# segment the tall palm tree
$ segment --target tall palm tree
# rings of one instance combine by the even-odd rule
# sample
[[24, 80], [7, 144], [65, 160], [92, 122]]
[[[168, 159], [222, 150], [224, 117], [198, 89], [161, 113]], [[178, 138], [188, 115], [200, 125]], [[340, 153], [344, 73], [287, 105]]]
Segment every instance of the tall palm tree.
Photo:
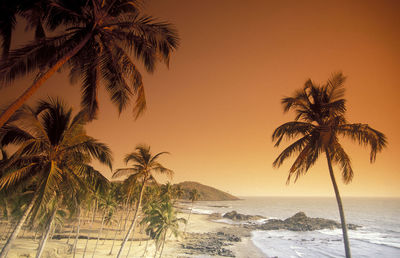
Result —
[[85, 187], [80, 177], [85, 170], [85, 166], [93, 158], [110, 167], [112, 162], [111, 151], [106, 145], [87, 135], [84, 129], [86, 122], [85, 115], [82, 111], [72, 117], [72, 110], [68, 108], [59, 100], [51, 99], [47, 101], [40, 101], [35, 108], [24, 106], [19, 112], [20, 120], [8, 124], [2, 128], [1, 143], [4, 147], [9, 144], [17, 144], [19, 147], [13, 155], [11, 164], [16, 164], [17, 168], [3, 175], [0, 179], [0, 189], [7, 188], [30, 183], [35, 185], [33, 196], [10, 237], [0, 253], [0, 257], [5, 257], [10, 249], [27, 217], [31, 213], [31, 222], [35, 219], [38, 211], [44, 208], [46, 204], [56, 196], [62, 197], [67, 190], [71, 195], [73, 187]]
[[[189, 193], [189, 199], [191, 202], [191, 207], [188, 217], [187, 222], [189, 222], [190, 218], [190, 217], [192, 213], [194, 202], [200, 198], [200, 195], [197, 189], [192, 189]], [[184, 233], [186, 232], [186, 228], [188, 223], [185, 224]]]
[[117, 258], [121, 256], [123, 249], [128, 239], [132, 233], [135, 226], [139, 210], [141, 206], [145, 184], [151, 181], [155, 181], [153, 174], [154, 172], [172, 176], [173, 171], [165, 167], [158, 162], [159, 157], [164, 154], [168, 154], [168, 152], [161, 152], [153, 156], [150, 151], [150, 146], [144, 145], [137, 145], [134, 152], [126, 155], [124, 160], [126, 164], [133, 161], [133, 166], [130, 168], [125, 168], [117, 169], [115, 173], [113, 174], [113, 178], [125, 175], [131, 175], [135, 177], [138, 182], [140, 182], [140, 192], [138, 200], [136, 204], [136, 208], [133, 220], [123, 241], [117, 256]]
[[78, 1], [52, 0], [46, 18], [47, 27], [51, 30], [65, 28], [60, 34], [30, 43], [23, 47], [10, 52], [7, 58], [0, 63], [0, 82], [9, 83], [20, 77], [32, 72], [39, 72], [33, 84], [0, 115], [0, 128], [17, 109], [50, 77], [57, 71], [66, 66], [70, 68], [70, 75], [71, 81], [82, 80], [82, 107], [86, 109], [89, 118], [94, 119], [98, 109], [97, 92], [101, 81], [107, 90], [113, 103], [117, 106], [119, 112], [125, 109], [134, 95], [136, 99], [134, 110], [136, 117], [144, 111], [146, 103], [141, 74], [130, 56], [131, 52], [137, 60], [141, 61], [148, 72], [153, 72], [158, 61], [164, 62], [168, 65], [171, 53], [177, 48], [179, 39], [175, 30], [169, 23], [155, 21], [153, 17], [140, 15], [139, 0], [100, 0]]
[[296, 141], [283, 150], [273, 163], [273, 167], [279, 167], [285, 160], [293, 155], [299, 154], [290, 169], [287, 184], [294, 175], [294, 181], [307, 172], [310, 167], [315, 163], [321, 153], [325, 153], [329, 169], [329, 173], [333, 186], [339, 210], [343, 234], [346, 257], [351, 257], [350, 248], [347, 232], [347, 227], [341, 199], [333, 170], [332, 165], [338, 165], [341, 170], [344, 183], [350, 183], [353, 177], [353, 171], [351, 165], [350, 158], [343, 148], [339, 141], [339, 137], [347, 137], [361, 145], [368, 145], [371, 147], [370, 158], [371, 163], [375, 161], [377, 152], [379, 152], [387, 145], [386, 137], [380, 132], [370, 127], [369, 125], [360, 123], [352, 124], [347, 123], [345, 116], [346, 109], [344, 95], [344, 87], [345, 77], [340, 73], [336, 73], [323, 86], [316, 85], [310, 80], [307, 81], [302, 89], [297, 91], [293, 97], [286, 97], [281, 101], [285, 111], [294, 110], [296, 114], [295, 121], [288, 122], [275, 129], [272, 136], [272, 140], [276, 141], [275, 146], [278, 147], [284, 138], [288, 140], [296, 139]]

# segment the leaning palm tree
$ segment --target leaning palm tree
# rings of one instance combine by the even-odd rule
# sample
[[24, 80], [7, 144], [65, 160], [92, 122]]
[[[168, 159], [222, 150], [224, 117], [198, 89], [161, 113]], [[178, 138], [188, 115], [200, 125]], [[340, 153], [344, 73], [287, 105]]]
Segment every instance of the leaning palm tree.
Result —
[[296, 114], [295, 121], [289, 122], [282, 125], [275, 129], [272, 136], [272, 140], [276, 141], [275, 146], [278, 147], [284, 138], [288, 140], [295, 139], [297, 140], [285, 149], [282, 152], [273, 163], [273, 167], [279, 167], [285, 160], [293, 155], [299, 154], [290, 169], [286, 184], [290, 183], [293, 176], [295, 183], [300, 176], [305, 174], [316, 161], [321, 153], [325, 153], [329, 169], [329, 173], [333, 186], [339, 210], [343, 234], [346, 257], [351, 257], [349, 242], [347, 232], [347, 227], [341, 199], [332, 166], [337, 164], [341, 170], [344, 183], [350, 183], [353, 177], [353, 171], [351, 165], [350, 158], [343, 148], [339, 141], [339, 137], [347, 137], [361, 145], [368, 145], [371, 147], [370, 158], [370, 162], [374, 162], [376, 158], [376, 154], [382, 150], [387, 144], [386, 137], [380, 132], [372, 128], [366, 124], [348, 124], [344, 116], [346, 109], [344, 95], [344, 87], [345, 77], [340, 73], [336, 73], [323, 86], [316, 85], [310, 80], [307, 81], [302, 89], [296, 92], [293, 97], [287, 97], [282, 100], [284, 111], [294, 110]]
[[172, 176], [173, 172], [172, 170], [166, 168], [157, 161], [159, 157], [164, 154], [168, 154], [168, 152], [162, 152], [157, 154], [153, 156], [150, 151], [150, 147], [146, 145], [138, 145], [135, 149], [136, 151], [126, 155], [124, 160], [127, 165], [131, 161], [133, 162], [133, 166], [131, 168], [127, 168], [117, 169], [115, 173], [113, 174], [113, 178], [125, 175], [131, 174], [131, 178], [133, 175], [139, 183], [140, 181], [140, 192], [138, 200], [136, 203], [136, 208], [132, 223], [131, 224], [121, 245], [120, 249], [118, 253], [117, 258], [121, 256], [124, 247], [132, 232], [135, 226], [139, 210], [140, 210], [144, 191], [146, 183], [151, 181], [155, 181], [153, 174], [155, 172]]
[[0, 62], [0, 83], [10, 83], [17, 78], [33, 72], [38, 72], [36, 78], [32, 85], [6, 109], [2, 113], [0, 117], [0, 128], [21, 105], [50, 77], [57, 71], [64, 67], [70, 68], [70, 77], [73, 82], [78, 80], [82, 81], [82, 95], [81, 106], [85, 108], [90, 119], [95, 118], [98, 109], [97, 94], [100, 82], [102, 82], [109, 94], [112, 101], [117, 107], [119, 112], [125, 109], [134, 95], [136, 99], [134, 113], [136, 117], [144, 111], [146, 103], [143, 84], [141, 75], [130, 54], [143, 63], [145, 68], [149, 72], [153, 72], [158, 61], [164, 62], [168, 65], [171, 53], [177, 48], [179, 39], [175, 30], [169, 23], [155, 21], [153, 17], [140, 15], [141, 10], [139, 0], [101, 0], [77, 1], [53, 0], [49, 3], [50, 7], [45, 17], [47, 26], [50, 30], [62, 31], [57, 35], [33, 42], [21, 48], [10, 51], [7, 58]]
[[[80, 177], [83, 168], [93, 158], [110, 167], [112, 162], [111, 151], [106, 145], [87, 135], [83, 127], [87, 122], [85, 112], [79, 112], [76, 116], [72, 116], [72, 109], [68, 108], [59, 100], [51, 99], [47, 101], [40, 101], [35, 108], [24, 106], [19, 112], [20, 119], [8, 124], [2, 128], [0, 139], [3, 146], [16, 143], [19, 147], [13, 155], [9, 167], [15, 167], [0, 177], [0, 189], [13, 187], [28, 184], [35, 184], [35, 189], [32, 197], [22, 216], [1, 252], [0, 256], [5, 258], [29, 214], [33, 222], [38, 212], [45, 208], [47, 203], [57, 196], [62, 197], [67, 190], [69, 194], [73, 194], [72, 188], [84, 186]], [[56, 200], [55, 205], [59, 204]]]

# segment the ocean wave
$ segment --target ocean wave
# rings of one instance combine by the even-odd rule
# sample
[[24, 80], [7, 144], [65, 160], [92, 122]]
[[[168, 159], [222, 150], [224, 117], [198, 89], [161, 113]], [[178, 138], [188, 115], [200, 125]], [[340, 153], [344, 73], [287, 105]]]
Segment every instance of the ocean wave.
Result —
[[212, 214], [215, 212], [211, 210], [202, 209], [198, 208], [193, 208], [192, 211], [192, 213], [197, 214], [206, 214], [210, 215], [208, 214]]
[[[365, 230], [366, 229], [360, 229], [358, 230], [350, 230], [348, 231], [349, 239], [352, 240], [356, 240], [370, 243], [379, 245], [383, 245], [400, 249], [400, 239], [395, 237], [391, 237], [390, 235], [383, 233]], [[319, 232], [326, 235], [335, 236], [342, 236], [342, 231], [341, 229], [337, 229], [331, 230], [325, 229], [323, 230], [318, 230], [318, 233]]]
[[235, 225], [253, 224], [257, 224], [260, 225], [266, 222], [268, 219], [250, 220], [236, 221], [226, 218], [222, 218], [220, 219], [212, 220], [215, 222], [228, 224]]

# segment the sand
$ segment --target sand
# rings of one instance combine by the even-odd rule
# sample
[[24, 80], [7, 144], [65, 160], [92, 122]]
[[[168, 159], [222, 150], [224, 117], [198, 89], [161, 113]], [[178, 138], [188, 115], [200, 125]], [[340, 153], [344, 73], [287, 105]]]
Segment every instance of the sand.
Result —
[[[214, 222], [209, 220], [207, 215], [192, 214], [186, 229], [187, 233], [205, 233], [222, 231], [232, 233], [241, 237], [241, 241], [233, 243], [225, 248], [233, 251], [236, 257], [247, 257], [251, 258], [266, 257], [259, 249], [252, 244], [249, 231], [245, 229], [236, 226]], [[129, 257], [154, 257], [155, 247], [154, 241], [150, 240], [145, 240], [145, 235], [135, 232], [135, 238], [142, 238], [142, 241], [137, 240], [128, 242], [121, 257], [127, 257], [129, 246], [131, 246]], [[85, 257], [116, 257], [120, 247], [121, 241], [116, 241], [111, 256], [110, 251], [113, 240], [100, 240], [95, 253], [93, 254], [97, 239], [97, 234], [94, 229], [90, 236], [94, 238], [89, 240], [86, 252]], [[53, 239], [47, 242], [45, 250], [42, 257], [58, 257], [62, 258], [73, 257], [73, 254], [68, 254], [74, 239], [70, 239], [68, 246], [66, 238], [58, 240]], [[36, 249], [40, 240], [38, 238], [36, 241], [31, 238], [18, 238], [11, 250], [8, 257], [35, 257]], [[162, 257], [212, 257], [209, 255], [198, 254], [194, 255], [187, 254], [187, 250], [183, 249], [181, 244], [184, 240], [182, 236], [177, 239], [172, 236], [166, 243]], [[77, 244], [76, 257], [83, 257], [85, 247], [86, 243], [86, 239], [79, 239]], [[91, 227], [87, 224], [87, 229], [83, 228], [82, 233], [87, 234]], [[112, 238], [115, 232], [110, 232], [107, 238]], [[187, 218], [188, 214], [180, 213], [181, 217]], [[92, 228], [97, 228], [98, 225], [92, 225]], [[220, 256], [211, 256], [214, 257], [222, 257]], [[5, 244], [3, 239], [2, 244]], [[119, 236], [122, 238], [123, 234]]]

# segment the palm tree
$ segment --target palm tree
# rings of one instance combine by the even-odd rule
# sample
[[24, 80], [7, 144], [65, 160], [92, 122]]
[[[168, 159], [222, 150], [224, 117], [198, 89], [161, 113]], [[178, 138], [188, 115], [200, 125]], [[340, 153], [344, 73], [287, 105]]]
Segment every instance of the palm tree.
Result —
[[172, 170], [166, 168], [157, 161], [159, 157], [164, 154], [168, 154], [168, 152], [161, 152], [153, 156], [150, 151], [150, 146], [144, 145], [137, 145], [135, 149], [136, 151], [126, 155], [124, 160], [127, 165], [131, 161], [133, 162], [133, 166], [131, 168], [127, 168], [117, 169], [115, 173], [113, 174], [113, 178], [121, 176], [130, 174], [135, 177], [138, 182], [140, 182], [140, 192], [138, 200], [136, 203], [136, 208], [133, 220], [123, 241], [117, 256], [119, 258], [128, 239], [132, 233], [133, 229], [134, 229], [138, 214], [141, 206], [145, 184], [151, 181], [155, 181], [153, 174], [155, 172], [172, 176], [173, 172]]
[[84, 127], [87, 122], [84, 112], [79, 112], [76, 116], [72, 117], [72, 110], [68, 108], [59, 100], [51, 99], [47, 101], [40, 101], [35, 109], [25, 106], [19, 111], [20, 120], [8, 124], [2, 128], [1, 143], [4, 147], [9, 144], [16, 144], [20, 146], [10, 159], [19, 168], [9, 171], [0, 178], [0, 189], [13, 187], [30, 183], [35, 185], [34, 193], [28, 205], [10, 237], [0, 253], [0, 257], [5, 257], [10, 249], [27, 217], [31, 213], [31, 221], [33, 221], [40, 210], [55, 197], [61, 198], [65, 193], [72, 194], [71, 189], [85, 186], [80, 176], [85, 169], [86, 164], [93, 158], [110, 167], [112, 160], [110, 149], [104, 144], [86, 134]]
[[156, 243], [155, 258], [159, 249], [161, 248], [160, 255], [159, 257], [162, 257], [162, 253], [164, 248], [168, 231], [170, 231], [176, 238], [179, 234], [179, 222], [186, 223], [186, 220], [183, 218], [177, 218], [177, 213], [173, 207], [172, 203], [169, 201], [161, 200], [161, 202], [153, 202], [145, 211], [145, 217], [141, 223], [148, 224], [146, 229], [146, 233], [153, 239], [155, 239]]
[[179, 39], [175, 30], [169, 23], [155, 21], [152, 17], [139, 15], [140, 11], [138, 0], [103, 0], [77, 1], [53, 0], [50, 4], [50, 8], [45, 18], [47, 26], [50, 30], [65, 28], [60, 34], [30, 43], [23, 47], [10, 52], [7, 58], [0, 63], [0, 83], [9, 83], [20, 77], [32, 72], [39, 72], [33, 84], [0, 115], [0, 128], [19, 107], [52, 75], [66, 65], [70, 68], [70, 77], [73, 82], [80, 79], [82, 83], [82, 107], [85, 108], [90, 119], [95, 118], [98, 109], [97, 92], [101, 81], [110, 95], [111, 100], [117, 107], [119, 112], [125, 109], [130, 102], [132, 95], [136, 98], [134, 113], [136, 117], [144, 111], [146, 103], [141, 74], [131, 58], [130, 53], [144, 64], [145, 69], [150, 73], [154, 71], [157, 61], [161, 61], [168, 64], [171, 53], [177, 48]]
[[275, 146], [278, 147], [283, 139], [297, 139], [295, 142], [282, 151], [273, 163], [273, 167], [279, 167], [285, 160], [293, 155], [299, 154], [290, 169], [287, 184], [294, 175], [294, 181], [307, 172], [310, 167], [315, 163], [321, 153], [325, 153], [329, 169], [329, 173], [333, 186], [339, 210], [343, 234], [346, 257], [351, 257], [349, 242], [347, 232], [347, 227], [341, 199], [333, 170], [332, 165], [338, 165], [341, 170], [344, 183], [350, 183], [353, 177], [353, 171], [351, 165], [350, 158], [343, 148], [339, 141], [339, 137], [347, 137], [361, 145], [368, 145], [371, 147], [370, 158], [371, 163], [375, 161], [377, 152], [379, 152], [387, 145], [386, 137], [380, 132], [372, 128], [366, 124], [348, 124], [344, 116], [346, 109], [344, 95], [344, 86], [345, 78], [341, 73], [337, 73], [323, 85], [319, 86], [314, 84], [311, 80], [307, 81], [302, 89], [296, 92], [293, 97], [287, 97], [282, 100], [284, 111], [294, 110], [296, 114], [295, 121], [288, 122], [275, 129], [272, 136], [272, 140], [276, 141]]
[[175, 199], [180, 199], [184, 194], [185, 193], [181, 185], [176, 185], [174, 188], [174, 193]]
[[[191, 202], [191, 207], [190, 212], [188, 216], [187, 222], [189, 222], [191, 214], [192, 214], [193, 206], [195, 201], [199, 199], [200, 195], [197, 189], [192, 189], [189, 193], [189, 199]], [[184, 233], [186, 232], [186, 228], [188, 223], [185, 224]]]

